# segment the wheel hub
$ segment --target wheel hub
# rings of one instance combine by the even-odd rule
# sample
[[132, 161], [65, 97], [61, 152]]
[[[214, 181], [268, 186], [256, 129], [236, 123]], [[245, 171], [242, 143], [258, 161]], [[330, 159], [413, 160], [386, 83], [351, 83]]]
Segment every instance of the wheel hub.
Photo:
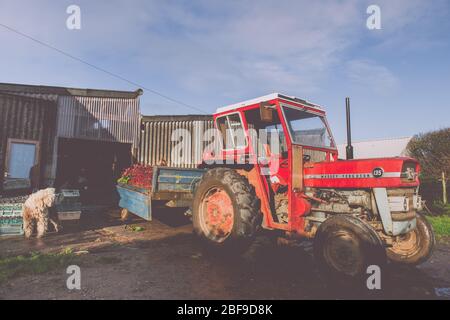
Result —
[[201, 205], [201, 226], [205, 234], [211, 239], [217, 242], [223, 242], [231, 233], [233, 226], [234, 209], [231, 199], [225, 190], [214, 187], [206, 192]]
[[420, 251], [420, 246], [417, 235], [415, 230], [413, 230], [404, 235], [398, 236], [393, 243], [391, 248], [390, 249], [396, 253], [405, 256], [407, 256], [415, 254], [419, 249]]
[[324, 252], [325, 258], [332, 267], [338, 272], [352, 276], [356, 275], [359, 271], [361, 267], [362, 261], [361, 257], [362, 253], [359, 247], [358, 241], [348, 232], [344, 230], [336, 232], [329, 238]]

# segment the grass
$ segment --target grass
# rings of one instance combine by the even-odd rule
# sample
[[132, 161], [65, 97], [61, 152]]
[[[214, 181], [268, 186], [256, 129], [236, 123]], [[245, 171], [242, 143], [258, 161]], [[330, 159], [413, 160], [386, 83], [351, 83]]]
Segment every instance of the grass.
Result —
[[443, 216], [434, 216], [436, 217], [431, 216], [427, 216], [428, 221], [432, 224], [435, 234], [438, 239], [450, 237], [450, 216], [446, 215], [441, 215]]
[[135, 226], [131, 225], [133, 226], [127, 226], [129, 230], [131, 230], [133, 232], [141, 232], [145, 230], [143, 227], [139, 226]]
[[28, 274], [41, 274], [60, 268], [64, 268], [73, 263], [77, 257], [76, 256], [71, 249], [66, 249], [59, 253], [45, 254], [37, 252], [32, 253], [26, 256], [22, 255], [8, 258], [0, 259], [0, 283], [4, 282], [12, 278]]

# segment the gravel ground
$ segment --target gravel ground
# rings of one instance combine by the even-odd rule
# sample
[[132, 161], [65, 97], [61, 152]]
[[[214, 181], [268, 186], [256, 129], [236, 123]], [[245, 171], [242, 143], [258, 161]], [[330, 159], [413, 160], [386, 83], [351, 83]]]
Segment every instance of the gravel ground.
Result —
[[204, 254], [193, 237], [191, 227], [182, 220], [174, 223], [132, 221], [131, 224], [140, 226], [145, 230], [138, 232], [119, 222], [114, 214], [104, 215], [101, 228], [96, 222], [85, 221], [81, 227], [56, 235], [50, 235], [43, 241], [25, 241], [21, 238], [0, 239], [0, 252], [4, 255], [15, 255], [32, 251], [54, 252], [66, 247], [82, 252], [77, 263], [81, 269], [81, 290], [69, 291], [66, 286], [66, 268], [39, 275], [27, 275], [11, 279], [0, 285], [0, 299], [287, 299], [385, 298], [390, 299], [443, 299], [450, 284], [450, 245], [441, 243], [432, 257], [428, 262], [417, 268], [402, 268], [390, 266], [383, 273], [383, 286], [380, 292], [340, 292], [329, 289], [319, 276], [313, 261], [311, 243], [305, 242], [296, 246], [277, 246], [265, 236], [260, 236], [248, 254], [241, 258], [229, 259]]

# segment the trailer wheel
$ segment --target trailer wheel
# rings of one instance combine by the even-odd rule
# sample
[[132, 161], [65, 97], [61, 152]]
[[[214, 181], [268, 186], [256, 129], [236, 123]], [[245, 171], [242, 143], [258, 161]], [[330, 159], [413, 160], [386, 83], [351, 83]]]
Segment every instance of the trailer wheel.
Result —
[[192, 209], [192, 214], [194, 231], [208, 248], [213, 249], [228, 249], [232, 252], [241, 252], [248, 248], [261, 224], [262, 216], [259, 209], [260, 205], [259, 200], [255, 195], [255, 191], [246, 178], [238, 173], [234, 170], [226, 168], [214, 168], [206, 172], [195, 191]]
[[404, 235], [399, 236], [395, 238], [392, 247], [387, 248], [387, 253], [388, 257], [392, 262], [413, 265], [417, 265], [426, 261], [431, 255], [434, 249], [435, 241], [434, 233], [431, 225], [422, 214], [417, 213], [416, 218], [416, 228]]
[[125, 221], [124, 222], [129, 220], [130, 218], [130, 214], [128, 210], [124, 208], [123, 208], [120, 213], [121, 221]]
[[344, 284], [348, 284], [357, 283], [362, 284], [363, 277], [367, 275], [367, 268], [371, 265], [377, 265], [382, 269], [386, 262], [386, 253], [382, 242], [376, 232], [372, 227], [361, 220], [352, 216], [346, 215], [339, 215], [329, 218], [321, 224], [316, 234], [314, 241], [314, 253], [316, 261], [323, 276], [332, 281]]

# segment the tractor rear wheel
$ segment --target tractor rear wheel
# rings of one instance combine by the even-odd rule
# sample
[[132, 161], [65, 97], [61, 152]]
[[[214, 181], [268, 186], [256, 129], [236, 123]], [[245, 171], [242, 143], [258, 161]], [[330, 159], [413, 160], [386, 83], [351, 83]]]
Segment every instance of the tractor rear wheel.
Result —
[[234, 170], [226, 168], [213, 168], [206, 172], [195, 191], [192, 209], [192, 215], [194, 231], [208, 248], [217, 249], [226, 249], [224, 251], [241, 252], [248, 248], [261, 224], [262, 216], [259, 209], [260, 204], [253, 187], [246, 178]]
[[416, 228], [404, 235], [399, 236], [395, 238], [392, 247], [387, 248], [387, 253], [388, 257], [392, 262], [413, 265], [417, 265], [422, 263], [428, 259], [432, 254], [435, 243], [434, 233], [432, 227], [423, 215], [417, 213], [416, 218]]
[[363, 279], [367, 274], [367, 270], [370, 265], [376, 265], [382, 269], [386, 262], [386, 256], [385, 249], [381, 240], [374, 229], [370, 225], [355, 217], [348, 215], [336, 215], [326, 220], [320, 226], [316, 234], [314, 241], [314, 254], [316, 261], [323, 276], [334, 282], [349, 284]]

